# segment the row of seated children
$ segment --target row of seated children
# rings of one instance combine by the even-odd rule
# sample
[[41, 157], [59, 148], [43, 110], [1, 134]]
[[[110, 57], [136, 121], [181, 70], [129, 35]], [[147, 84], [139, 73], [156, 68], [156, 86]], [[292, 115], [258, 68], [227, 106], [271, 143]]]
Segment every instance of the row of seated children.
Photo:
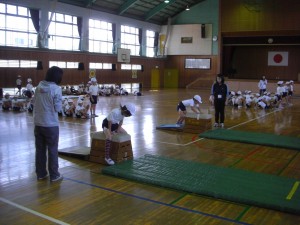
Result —
[[2, 98], [2, 109], [5, 111], [9, 111], [22, 112], [27, 110], [27, 107], [28, 103], [27, 99], [19, 98], [15, 96], [13, 97], [11, 97], [9, 93], [6, 93], [4, 96], [3, 100]]
[[64, 98], [62, 106], [62, 112], [59, 113], [60, 116], [73, 117], [80, 118], [84, 119], [89, 118], [89, 112], [88, 114], [90, 107], [90, 101], [88, 96], [81, 96], [76, 99], [68, 98]]
[[282, 103], [283, 100], [285, 100], [287, 105], [291, 105], [291, 100], [293, 93], [293, 89], [292, 82], [287, 82], [286, 81], [285, 86], [283, 81], [279, 81], [277, 84], [277, 88], [276, 93], [272, 94], [271, 93], [266, 91], [261, 95], [258, 93], [254, 94], [253, 95], [251, 91], [244, 91], [244, 93], [243, 94], [240, 90], [236, 92], [232, 91], [229, 93], [228, 104], [238, 108], [240, 108], [244, 106], [247, 108], [253, 107], [253, 106], [258, 108], [265, 109], [274, 107], [277, 108], [282, 108], [283, 104]]

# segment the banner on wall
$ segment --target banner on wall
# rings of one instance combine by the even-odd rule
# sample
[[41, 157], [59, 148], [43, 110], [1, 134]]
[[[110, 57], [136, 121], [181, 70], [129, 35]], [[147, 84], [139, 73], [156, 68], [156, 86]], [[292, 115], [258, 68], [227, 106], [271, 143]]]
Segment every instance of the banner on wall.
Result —
[[268, 52], [268, 66], [288, 66], [288, 52], [279, 52], [272, 51]]
[[94, 69], [90, 69], [89, 74], [89, 78], [93, 78], [96, 77], [96, 70]]

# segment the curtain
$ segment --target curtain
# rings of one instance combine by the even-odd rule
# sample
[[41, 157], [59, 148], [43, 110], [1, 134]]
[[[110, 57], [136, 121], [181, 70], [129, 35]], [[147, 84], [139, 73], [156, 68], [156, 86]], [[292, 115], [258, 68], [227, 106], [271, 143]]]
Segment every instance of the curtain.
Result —
[[142, 48], [142, 30], [143, 29], [139, 28], [139, 44], [140, 46], [139, 55], [142, 56], [142, 51], [143, 53]]
[[77, 25], [78, 33], [80, 38], [79, 43], [79, 50], [82, 50], [81, 46], [82, 40], [82, 18], [81, 17], [77, 17]]
[[42, 38], [40, 32], [40, 15], [39, 17], [40, 11], [37, 9], [29, 9], [31, 17], [32, 22], [35, 29], [37, 33], [37, 47], [41, 48], [42, 46], [43, 48], [42, 42]]
[[117, 49], [116, 36], [116, 25], [114, 22], [112, 25], [112, 32], [113, 46], [112, 53], [117, 53]]
[[159, 48], [158, 49], [159, 45], [158, 47], [159, 43], [158, 45], [159, 41], [159, 33], [157, 32], [155, 32], [154, 41], [154, 56], [157, 56], [158, 54], [158, 50]]

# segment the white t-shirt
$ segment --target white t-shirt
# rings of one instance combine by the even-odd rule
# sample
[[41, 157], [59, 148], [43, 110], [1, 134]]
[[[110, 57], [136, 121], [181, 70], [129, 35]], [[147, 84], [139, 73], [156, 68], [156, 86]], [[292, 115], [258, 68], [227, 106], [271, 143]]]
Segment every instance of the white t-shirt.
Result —
[[112, 124], [115, 124], [121, 122], [124, 118], [125, 117], [121, 114], [121, 110], [120, 108], [116, 108], [112, 110], [107, 117], [108, 122], [109, 121], [111, 121]]
[[75, 113], [78, 114], [80, 114], [81, 111], [85, 109], [84, 108], [83, 105], [79, 106], [81, 105], [77, 105], [75, 109]]
[[186, 99], [188, 100], [183, 100], [182, 102], [184, 106], [188, 107], [191, 106], [191, 107], [198, 106], [198, 104], [195, 104], [194, 100], [192, 99]]
[[89, 94], [92, 95], [97, 96], [99, 92], [99, 89], [97, 85], [91, 85], [89, 88]]
[[30, 91], [34, 90], [33, 89], [33, 85], [30, 83], [29, 82], [26, 86], [26, 89]]

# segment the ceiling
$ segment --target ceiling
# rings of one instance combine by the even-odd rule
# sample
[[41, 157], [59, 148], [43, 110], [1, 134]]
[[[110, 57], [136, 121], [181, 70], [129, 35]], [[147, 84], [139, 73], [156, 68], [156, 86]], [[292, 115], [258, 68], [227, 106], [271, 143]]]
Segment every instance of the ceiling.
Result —
[[165, 0], [58, 0], [58, 2], [64, 3], [81, 7], [109, 13], [139, 20], [160, 25], [167, 24], [168, 19], [173, 17], [186, 10], [187, 6], [190, 8], [199, 3], [206, 0], [169, 0], [169, 3], [165, 3]]

